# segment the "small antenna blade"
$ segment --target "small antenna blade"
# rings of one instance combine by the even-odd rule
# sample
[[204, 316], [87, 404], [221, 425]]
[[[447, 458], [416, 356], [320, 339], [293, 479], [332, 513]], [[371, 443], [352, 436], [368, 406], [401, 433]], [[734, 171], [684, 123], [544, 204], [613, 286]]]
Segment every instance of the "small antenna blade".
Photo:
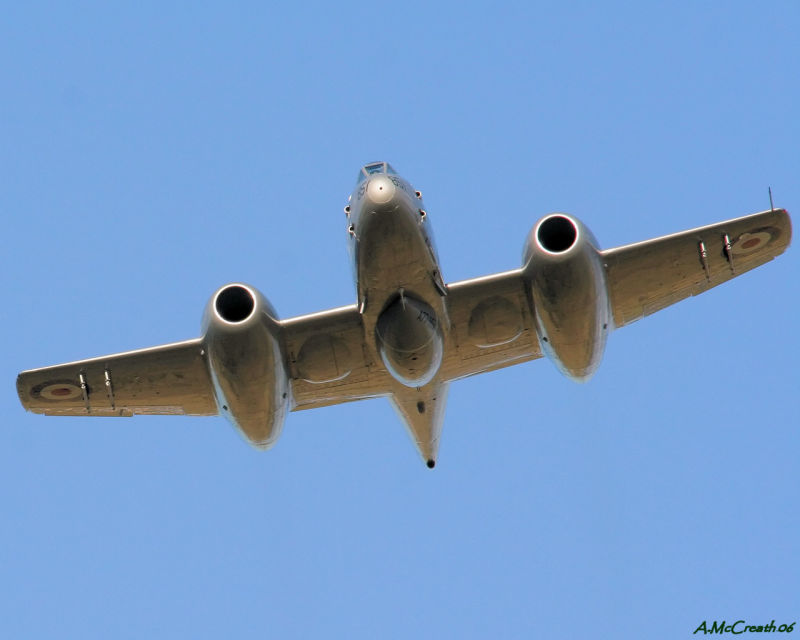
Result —
[[772, 195], [771, 186], [768, 187], [768, 188], [770, 204], [770, 210], [774, 212], [773, 196]]

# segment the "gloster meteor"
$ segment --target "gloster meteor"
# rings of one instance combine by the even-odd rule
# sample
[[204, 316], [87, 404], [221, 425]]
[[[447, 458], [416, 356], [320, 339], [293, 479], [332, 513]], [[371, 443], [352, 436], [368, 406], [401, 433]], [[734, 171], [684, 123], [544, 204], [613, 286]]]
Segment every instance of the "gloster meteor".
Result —
[[283, 320], [256, 287], [241, 283], [226, 284], [212, 295], [203, 315], [201, 338], [27, 371], [17, 377], [18, 396], [26, 410], [51, 415], [131, 416], [138, 414], [225, 415], [255, 447], [270, 448], [278, 440], [287, 412], [382, 396], [389, 399], [404, 422], [423, 460], [432, 468], [436, 462], [448, 386], [453, 380], [547, 356], [566, 377], [586, 382], [599, 366], [609, 333], [680, 300], [702, 292], [771, 260], [785, 250], [791, 239], [791, 221], [785, 209], [775, 209], [604, 251], [584, 224], [573, 215], [552, 212], [536, 222], [525, 241], [522, 264], [518, 269], [448, 284], [444, 280], [422, 196], [386, 162], [365, 164], [346, 208], [348, 240], [356, 279], [357, 300], [351, 305]]

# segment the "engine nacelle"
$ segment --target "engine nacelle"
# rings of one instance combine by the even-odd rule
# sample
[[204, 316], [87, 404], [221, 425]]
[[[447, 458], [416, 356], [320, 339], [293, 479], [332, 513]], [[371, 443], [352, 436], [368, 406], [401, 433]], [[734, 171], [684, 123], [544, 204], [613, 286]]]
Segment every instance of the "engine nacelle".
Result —
[[274, 445], [280, 434], [289, 402], [290, 389], [282, 352], [277, 314], [264, 296], [253, 287], [239, 283], [222, 286], [212, 297], [206, 309], [203, 320], [203, 333], [219, 412], [229, 419], [253, 446], [265, 449]]
[[600, 364], [611, 323], [610, 307], [604, 267], [593, 235], [579, 220], [566, 214], [557, 213], [545, 216], [534, 226], [527, 239], [523, 254], [524, 271], [531, 288], [536, 328], [540, 343], [545, 353], [567, 377], [580, 382], [588, 380]]
[[377, 321], [376, 330], [377, 347], [383, 362], [389, 372], [397, 380], [408, 387], [420, 387], [428, 383], [436, 374], [441, 364], [443, 355], [443, 339], [437, 316], [428, 304], [407, 295], [402, 295], [395, 298], [382, 312]]

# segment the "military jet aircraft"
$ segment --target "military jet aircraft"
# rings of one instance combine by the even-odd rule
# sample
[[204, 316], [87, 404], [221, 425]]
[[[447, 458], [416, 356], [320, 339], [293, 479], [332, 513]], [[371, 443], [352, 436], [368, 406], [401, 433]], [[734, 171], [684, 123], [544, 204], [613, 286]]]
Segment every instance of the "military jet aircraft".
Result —
[[443, 279], [423, 197], [385, 161], [364, 165], [345, 211], [357, 291], [355, 304], [281, 321], [266, 298], [251, 284], [230, 283], [215, 291], [204, 312], [201, 338], [22, 372], [17, 379], [18, 394], [25, 409], [49, 415], [129, 416], [140, 414], [225, 415], [256, 448], [271, 448], [279, 437], [286, 413], [380, 396], [388, 397], [404, 422], [425, 463], [432, 468], [436, 462], [448, 385], [454, 380], [547, 356], [564, 375], [579, 382], [589, 379], [600, 364], [608, 333], [680, 300], [702, 292], [781, 255], [791, 241], [791, 221], [785, 209], [775, 209], [604, 251], [586, 226], [574, 216], [563, 213], [546, 214], [533, 227], [526, 240], [520, 269], [448, 284]]

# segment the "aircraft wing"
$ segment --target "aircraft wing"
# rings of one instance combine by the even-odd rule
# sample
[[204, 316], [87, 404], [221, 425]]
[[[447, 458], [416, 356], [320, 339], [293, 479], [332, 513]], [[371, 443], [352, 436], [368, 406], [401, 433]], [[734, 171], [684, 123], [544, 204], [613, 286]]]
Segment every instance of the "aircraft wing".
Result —
[[542, 357], [522, 270], [518, 269], [479, 278], [448, 284], [448, 299], [453, 345], [448, 351], [442, 364], [443, 380], [453, 380], [502, 368]]
[[388, 395], [393, 379], [383, 368], [373, 361], [365, 344], [362, 317], [355, 304], [317, 313], [281, 320], [288, 371], [294, 403], [294, 411], [331, 405], [373, 397]]
[[734, 219], [601, 252], [606, 266], [607, 281], [615, 326], [621, 327], [690, 296], [696, 295], [775, 258], [785, 250], [791, 240], [791, 222], [786, 210], [776, 209]]
[[[783, 252], [790, 240], [791, 224], [785, 209], [764, 212], [601, 252], [604, 261], [615, 326], [620, 327], [689, 296], [694, 295], [764, 263]], [[130, 416], [137, 414], [218, 415], [218, 411], [202, 338], [22, 372], [16, 382], [23, 406], [33, 412], [54, 415]], [[356, 304], [280, 321], [281, 331], [292, 395], [292, 410], [302, 410], [368, 398], [394, 395], [397, 409], [406, 409], [404, 391], [375, 357]], [[521, 268], [484, 277], [452, 283], [446, 288], [450, 330], [438, 379], [443, 383], [542, 357], [532, 315], [532, 304]], [[430, 397], [444, 396], [444, 388]]]
[[17, 379], [18, 394], [23, 405], [29, 411], [49, 415], [131, 416], [137, 414], [166, 415], [214, 415], [218, 413], [201, 339], [191, 340], [21, 372]]

